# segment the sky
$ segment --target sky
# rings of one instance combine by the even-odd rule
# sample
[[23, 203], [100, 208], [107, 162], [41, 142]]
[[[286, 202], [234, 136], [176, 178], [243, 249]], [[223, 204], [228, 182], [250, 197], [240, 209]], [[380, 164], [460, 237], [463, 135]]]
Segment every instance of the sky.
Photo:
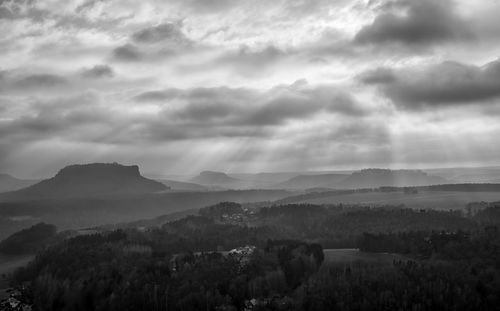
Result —
[[24, 178], [38, 178], [52, 175], [65, 165], [76, 163], [111, 162], [140, 165], [142, 172], [150, 174], [194, 174], [205, 169], [232, 172], [314, 171], [372, 167], [409, 168], [500, 165], [500, 1], [496, 0], [218, 0], [0, 0], [0, 171]]

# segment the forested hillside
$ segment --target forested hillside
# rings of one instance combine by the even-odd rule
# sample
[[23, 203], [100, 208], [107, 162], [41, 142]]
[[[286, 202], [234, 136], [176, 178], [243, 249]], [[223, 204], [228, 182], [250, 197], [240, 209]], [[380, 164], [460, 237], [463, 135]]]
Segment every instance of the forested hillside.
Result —
[[[226, 202], [202, 209], [201, 216], [190, 216], [145, 230], [132, 229], [109, 231], [67, 239], [41, 252], [31, 264], [16, 272], [14, 281], [31, 285], [23, 290], [27, 302], [32, 303], [40, 310], [135, 310], [139, 309], [158, 310], [366, 310], [396, 309], [451, 310], [463, 305], [470, 309], [495, 310], [499, 299], [500, 266], [499, 227], [476, 217], [456, 212], [418, 211], [394, 207], [372, 208], [353, 206], [284, 205], [252, 209], [236, 203]], [[366, 252], [392, 252], [407, 255], [393, 262], [358, 261], [347, 263], [324, 262], [323, 248], [331, 245], [358, 248]]]

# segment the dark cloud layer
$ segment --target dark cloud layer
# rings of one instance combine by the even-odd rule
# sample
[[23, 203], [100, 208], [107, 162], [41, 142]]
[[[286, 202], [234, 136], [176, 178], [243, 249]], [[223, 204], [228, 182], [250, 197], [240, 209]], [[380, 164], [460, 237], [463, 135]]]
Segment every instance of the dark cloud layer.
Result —
[[159, 24], [161, 25], [143, 29], [132, 34], [132, 38], [134, 42], [141, 43], [145, 43], [147, 44], [151, 43], [166, 42], [173, 44], [185, 44], [189, 41], [182, 32], [176, 24], [172, 23]]
[[93, 93], [85, 93], [75, 96], [57, 98], [46, 101], [35, 101], [30, 103], [30, 114], [24, 115], [8, 122], [0, 123], [0, 130], [4, 140], [14, 139], [26, 141], [30, 141], [48, 137], [73, 137], [80, 141], [89, 133], [84, 129], [77, 130], [81, 127], [92, 126], [98, 124], [104, 124], [113, 122], [106, 114], [107, 108], [98, 105], [99, 101], [98, 95]]
[[123, 61], [137, 61], [142, 60], [143, 56], [137, 47], [136, 47], [131, 44], [125, 44], [114, 49], [113, 52], [113, 56], [116, 60]]
[[83, 1], [75, 10], [76, 13], [80, 13], [86, 10], [93, 8], [96, 4], [100, 2], [104, 2], [106, 0], [85, 0], [87, 1]]
[[23, 90], [27, 91], [30, 90], [41, 90], [54, 88], [59, 87], [65, 85], [69, 83], [65, 78], [59, 75], [42, 73], [40, 74], [34, 74], [18, 76], [8, 73], [4, 74], [4, 78], [0, 79], [0, 83], [3, 87], [8, 89]]
[[351, 119], [356, 120], [368, 113], [349, 95], [331, 86], [311, 87], [301, 83], [285, 86], [279, 86], [263, 92], [255, 89], [222, 87], [212, 88], [170, 89], [142, 93], [134, 98], [137, 104], [155, 103], [159, 108], [158, 112], [134, 114], [117, 106], [111, 106], [95, 92], [86, 92], [75, 96], [55, 97], [41, 101], [30, 101], [23, 104], [29, 113], [20, 115], [10, 120], [0, 122], [1, 140], [31, 142], [49, 138], [67, 139], [76, 142], [89, 142], [111, 144], [126, 144], [147, 143], [151, 141], [162, 142], [180, 140], [194, 140], [204, 138], [269, 137], [274, 130], [281, 128], [289, 121], [301, 121], [310, 122], [311, 118], [324, 114], [330, 117], [337, 117], [346, 122]]
[[454, 11], [452, 1], [446, 1], [418, 0], [406, 1], [402, 0], [398, 2], [399, 6], [407, 6], [406, 14], [398, 14], [391, 12], [385, 12], [375, 18], [373, 23], [362, 28], [356, 35], [354, 41], [361, 44], [375, 44], [398, 43], [405, 45], [427, 45], [436, 43], [470, 38], [471, 32], [468, 28], [465, 21], [461, 20]]
[[368, 84], [388, 84], [394, 82], [395, 82], [396, 78], [394, 73], [391, 69], [385, 68], [377, 68], [377, 69], [366, 72], [362, 74], [359, 78], [363, 83]]
[[236, 6], [241, 2], [241, 0], [177, 0], [178, 2], [196, 12], [213, 13], [218, 12], [225, 11], [232, 8]]
[[158, 25], [144, 28], [131, 34], [129, 42], [114, 49], [111, 56], [116, 60], [128, 62], [149, 61], [159, 60], [176, 55], [180, 52], [185, 52], [191, 49], [195, 46], [194, 42], [187, 38], [181, 30], [178, 24], [172, 23], [165, 23]]
[[37, 9], [33, 7], [35, 0], [18, 0], [12, 1], [2, 0], [0, 3], [0, 19], [5, 19], [10, 20], [24, 18], [32, 18], [38, 21], [44, 18], [48, 14], [45, 11]]
[[173, 89], [169, 90], [165, 90], [147, 91], [139, 94], [134, 97], [133, 100], [137, 102], [161, 102], [166, 100], [172, 97], [172, 93]]
[[255, 51], [246, 46], [240, 47], [238, 51], [234, 52], [228, 53], [218, 58], [216, 61], [217, 64], [228, 64], [234, 66], [238, 68], [246, 69], [255, 70], [255, 67], [264, 67], [268, 65], [272, 64], [282, 59], [288, 55], [286, 52], [274, 46], [270, 45], [260, 50]]
[[365, 83], [378, 85], [384, 94], [391, 99], [397, 105], [412, 109], [434, 106], [449, 106], [467, 104], [478, 102], [486, 102], [500, 96], [500, 60], [496, 60], [481, 67], [454, 62], [445, 62], [437, 65], [424, 68], [411, 68], [393, 71], [389, 69], [379, 69], [363, 74], [360, 79]]
[[99, 16], [98, 18], [86, 16], [87, 10], [91, 10], [97, 3], [108, 1], [106, 0], [92, 0], [86, 1], [76, 7], [73, 12], [70, 10], [63, 10], [58, 12], [49, 6], [53, 5], [58, 8], [64, 8], [65, 5], [70, 4], [71, 6], [71, 1], [62, 1], [63, 5], [55, 1], [47, 5], [46, 1], [30, 0], [8, 0], [6, 1], [0, 1], [0, 19], [17, 20], [27, 19], [39, 25], [48, 22], [53, 24], [54, 28], [65, 29], [63, 30], [74, 29], [96, 29], [105, 30], [116, 25], [125, 20], [130, 18], [133, 14], [111, 18], [108, 14]]
[[350, 95], [332, 87], [301, 88], [302, 84], [293, 84], [289, 86], [280, 86], [264, 92], [251, 89], [239, 88], [195, 88], [186, 90], [172, 89], [145, 92], [133, 97], [136, 102], [161, 102], [168, 106], [175, 111], [172, 116], [178, 120], [189, 123], [210, 122], [214, 120], [224, 121], [224, 124], [235, 126], [239, 124], [253, 126], [273, 126], [282, 124], [289, 120], [305, 119], [322, 112], [329, 114], [358, 117], [366, 115], [368, 112]]
[[94, 67], [90, 68], [86, 68], [81, 71], [81, 75], [86, 78], [110, 78], [114, 76], [114, 71], [110, 66], [106, 65], [95, 65]]

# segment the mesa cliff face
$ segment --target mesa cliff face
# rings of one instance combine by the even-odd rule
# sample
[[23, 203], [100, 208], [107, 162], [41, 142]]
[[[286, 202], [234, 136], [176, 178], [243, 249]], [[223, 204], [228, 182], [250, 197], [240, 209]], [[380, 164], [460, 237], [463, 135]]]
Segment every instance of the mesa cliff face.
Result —
[[110, 164], [106, 163], [92, 163], [94, 164], [76, 165], [70, 165], [60, 170], [54, 177], [42, 181], [29, 187], [10, 193], [12, 195], [23, 197], [80, 197], [111, 194], [129, 194], [148, 193], [161, 191], [169, 189], [168, 187], [159, 182], [145, 178], [140, 174], [138, 165], [126, 166], [115, 163]]

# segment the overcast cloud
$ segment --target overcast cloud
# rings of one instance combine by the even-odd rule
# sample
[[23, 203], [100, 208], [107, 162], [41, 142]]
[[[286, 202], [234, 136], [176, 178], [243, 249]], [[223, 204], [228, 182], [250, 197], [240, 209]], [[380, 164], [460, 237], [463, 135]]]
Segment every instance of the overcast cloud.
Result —
[[480, 66], [478, 66], [449, 61], [432, 65], [417, 66], [395, 70], [380, 68], [361, 75], [361, 80], [365, 83], [378, 85], [384, 94], [399, 106], [411, 109], [419, 109], [429, 107], [468, 105], [483, 105], [498, 104], [497, 99], [500, 95], [500, 59]]
[[277, 0], [168, 0], [123, 1], [115, 0], [0, 0], [0, 171], [22, 177], [42, 177], [54, 174], [63, 164], [114, 161], [137, 164], [147, 173], [194, 173], [207, 169], [237, 172], [319, 170], [371, 167], [427, 167], [499, 164], [500, 145], [492, 144], [500, 134], [500, 32], [497, 19], [500, 9], [499, 1], [431, 0]]
[[398, 43], [411, 46], [437, 44], [449, 41], [467, 40], [473, 36], [469, 25], [463, 18], [459, 16], [452, 1], [444, 0], [437, 1], [427, 0], [422, 0], [404, 1], [389, 2], [384, 5], [381, 11], [371, 24], [365, 26], [356, 34], [355, 41], [361, 44], [383, 44]]

